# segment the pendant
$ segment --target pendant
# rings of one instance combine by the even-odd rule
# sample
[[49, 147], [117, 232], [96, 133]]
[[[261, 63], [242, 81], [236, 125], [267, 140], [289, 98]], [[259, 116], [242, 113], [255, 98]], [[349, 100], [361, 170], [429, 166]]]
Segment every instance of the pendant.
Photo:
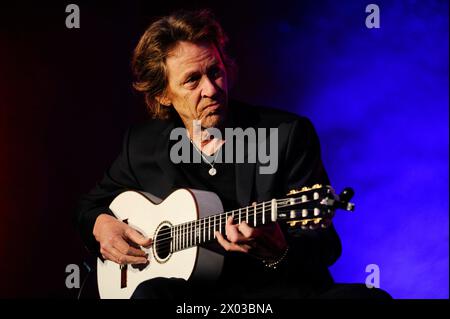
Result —
[[209, 172], [209, 175], [213, 176], [216, 175], [217, 171], [213, 166], [210, 170], [209, 168], [208, 174]]

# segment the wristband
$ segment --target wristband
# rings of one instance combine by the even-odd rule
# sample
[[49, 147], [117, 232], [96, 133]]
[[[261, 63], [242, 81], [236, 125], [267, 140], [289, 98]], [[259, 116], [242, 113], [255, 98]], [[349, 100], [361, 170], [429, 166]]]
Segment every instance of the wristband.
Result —
[[276, 269], [279, 265], [286, 257], [288, 253], [289, 249], [289, 247], [287, 247], [283, 254], [276, 260], [271, 262], [263, 261], [264, 264], [267, 268]]

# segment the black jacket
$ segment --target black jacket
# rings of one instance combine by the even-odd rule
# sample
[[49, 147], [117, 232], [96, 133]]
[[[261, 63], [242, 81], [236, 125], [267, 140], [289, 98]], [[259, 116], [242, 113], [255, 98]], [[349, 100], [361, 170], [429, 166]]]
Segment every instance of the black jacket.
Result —
[[[319, 140], [314, 128], [308, 119], [289, 113], [268, 108], [256, 107], [233, 101], [230, 105], [233, 127], [249, 128], [278, 128], [278, 170], [273, 174], [259, 174], [260, 163], [250, 163], [236, 164], [236, 179], [237, 199], [241, 206], [246, 206], [254, 201], [258, 202], [283, 197], [289, 190], [318, 183], [328, 185], [329, 181], [321, 160]], [[87, 248], [98, 255], [98, 244], [92, 234], [94, 223], [99, 214], [109, 212], [108, 207], [113, 198], [127, 189], [142, 190], [164, 199], [177, 188], [190, 186], [177, 171], [176, 165], [172, 163], [169, 157], [169, 135], [173, 127], [182, 126], [180, 118], [171, 121], [151, 120], [131, 128], [127, 132], [124, 139], [122, 152], [106, 172], [103, 178], [90, 193], [80, 199], [76, 213], [77, 224]], [[290, 246], [290, 252], [284, 266], [280, 268], [287, 278], [300, 278], [299, 273], [303, 273], [301, 281], [320, 283], [332, 281], [326, 268], [335, 262], [342, 252], [339, 238], [333, 227], [311, 231], [291, 230], [283, 223], [281, 225]], [[249, 261], [249, 257], [236, 252], [229, 255], [238, 255], [229, 265], [244, 260], [260, 271], [264, 271], [259, 261]], [[234, 266], [225, 266], [224, 271]]]

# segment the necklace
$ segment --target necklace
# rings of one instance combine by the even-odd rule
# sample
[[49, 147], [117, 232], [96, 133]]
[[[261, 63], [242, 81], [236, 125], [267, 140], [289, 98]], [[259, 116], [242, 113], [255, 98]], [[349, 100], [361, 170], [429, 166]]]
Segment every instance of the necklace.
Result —
[[192, 140], [190, 140], [192, 144], [195, 148], [200, 154], [205, 162], [211, 166], [211, 167], [208, 172], [210, 176], [212, 176], [216, 175], [217, 171], [215, 167], [214, 169], [215, 162], [220, 151], [220, 149], [216, 151], [216, 154], [213, 161], [211, 162], [205, 157], [203, 153], [195, 144]]

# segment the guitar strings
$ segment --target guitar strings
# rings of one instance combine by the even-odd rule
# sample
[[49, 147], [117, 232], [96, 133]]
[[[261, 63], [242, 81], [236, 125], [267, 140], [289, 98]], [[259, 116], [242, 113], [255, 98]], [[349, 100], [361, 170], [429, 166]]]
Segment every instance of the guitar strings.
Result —
[[[178, 234], [175, 236], [180, 246], [186, 245], [186, 243], [190, 243], [195, 242], [196, 244], [177, 249], [177, 251], [189, 248], [198, 245], [197, 240], [198, 238], [201, 242], [202, 236], [206, 241], [210, 241], [210, 235], [208, 240], [206, 240], [206, 235], [202, 235], [201, 231], [192, 231], [193, 228], [191, 224], [188, 228], [188, 230], [180, 228]], [[158, 245], [158, 248], [165, 248], [173, 242], [175, 242], [172, 236], [170, 237], [161, 239], [154, 242], [154, 244]], [[249, 210], [248, 217], [252, 217], [264, 211], [261, 207], [254, 210], [251, 214]], [[235, 217], [234, 211], [227, 212], [227, 216], [222, 216], [218, 219], [221, 222], [231, 216]], [[159, 233], [158, 236], [170, 234], [172, 232], [170, 230], [168, 231]], [[211, 230], [215, 230], [214, 229], [209, 222], [209, 226], [205, 228], [208, 230], [208, 235]], [[293, 204], [287, 204], [278, 206], [280, 208], [291, 206]], [[188, 223], [186, 223], [173, 226], [175, 227], [179, 227], [182, 225], [188, 225]], [[251, 207], [263, 206], [262, 203]], [[302, 201], [302, 203], [313, 202], [310, 200], [308, 201]], [[222, 227], [219, 226], [217, 230], [220, 232]], [[198, 233], [201, 236], [197, 236]], [[214, 235], [212, 239], [214, 241]], [[279, 201], [284, 201], [283, 199]], [[167, 242], [166, 246], [164, 244]]]
[[[248, 208], [249, 217], [259, 213], [263, 211], [262, 206], [265, 205], [263, 209], [267, 209], [271, 208], [271, 201], [267, 201], [254, 205], [256, 206], [248, 206], [244, 208], [241, 208], [241, 216], [243, 211], [246, 217], [246, 209]], [[228, 212], [226, 212], [215, 215], [210, 216], [212, 221], [216, 215], [216, 223], [226, 221], [228, 217], [238, 215], [238, 213], [233, 213], [239, 211], [239, 209], [235, 209]], [[171, 229], [178, 228], [178, 229], [185, 228], [187, 226], [191, 227], [193, 223], [200, 224], [198, 220], [206, 220], [210, 218], [206, 217], [201, 219], [172, 226]], [[158, 233], [159, 236], [169, 234], [171, 233], [171, 230]], [[277, 200], [277, 204], [291, 199], [288, 198], [286, 199], [281, 199]], [[292, 204], [289, 203], [285, 206], [276, 206], [279, 208], [283, 208]], [[301, 202], [303, 203], [312, 202], [309, 200]]]
[[[250, 218], [266, 209], [267, 213], [271, 207], [271, 201], [267, 201], [254, 205], [256, 206], [248, 206], [249, 210], [248, 211], [248, 215]], [[159, 236], [166, 235], [171, 233], [171, 229], [178, 228], [179, 230], [187, 228], [192, 228], [192, 224], [200, 225], [199, 220], [205, 220], [203, 221], [209, 220], [209, 217], [201, 218], [201, 219], [172, 226], [169, 230], [158, 233]], [[215, 215], [216, 217], [216, 223], [226, 222], [229, 217], [238, 215], [240, 213], [233, 213], [235, 212], [239, 212], [239, 208], [231, 211]], [[277, 205], [277, 209], [278, 208], [282, 208], [290, 206], [294, 204], [299, 204], [296, 202], [294, 203], [289, 203], [282, 205]], [[246, 219], [246, 211], [247, 207], [245, 208], [241, 208], [241, 216], [244, 215], [241, 219]], [[277, 200], [277, 204], [280, 202], [285, 202], [291, 199], [287, 198], [288, 199], [281, 199]], [[317, 200], [306, 200], [299, 203], [309, 203]], [[212, 215], [210, 220], [213, 220], [214, 215]], [[261, 206], [265, 205], [264, 208]], [[185, 230], [182, 231], [186, 232]]]
[[[196, 226], [201, 225], [196, 221], [181, 224], [171, 227], [173, 228], [177, 227], [178, 231], [177, 238], [184, 238], [182, 237], [190, 238], [191, 232], [195, 236], [197, 232], [192, 229], [197, 228], [189, 223], [196, 223]], [[229, 211], [231, 212], [227, 212], [227, 216], [225, 216], [225, 213], [218, 215], [219, 217], [216, 218], [216, 224], [219, 223], [219, 225], [223, 222], [225, 226], [228, 217], [233, 216], [234, 219], [236, 214], [231, 213], [234, 211]], [[263, 209], [261, 209], [262, 203], [256, 205], [252, 212], [249, 210], [248, 218], [252, 217], [258, 214], [263, 212]], [[170, 228], [169, 230], [158, 233], [158, 237], [166, 235], [171, 235], [172, 233]], [[171, 241], [173, 238], [165, 238], [163, 239], [157, 240], [153, 243], [157, 243], [163, 241]], [[278, 208], [282, 208], [287, 207], [293, 205], [291, 204], [279, 205]], [[301, 203], [307, 203], [313, 201], [304, 201]], [[208, 227], [208, 229], [211, 230], [211, 226]], [[246, 218], [243, 219], [246, 220]]]

